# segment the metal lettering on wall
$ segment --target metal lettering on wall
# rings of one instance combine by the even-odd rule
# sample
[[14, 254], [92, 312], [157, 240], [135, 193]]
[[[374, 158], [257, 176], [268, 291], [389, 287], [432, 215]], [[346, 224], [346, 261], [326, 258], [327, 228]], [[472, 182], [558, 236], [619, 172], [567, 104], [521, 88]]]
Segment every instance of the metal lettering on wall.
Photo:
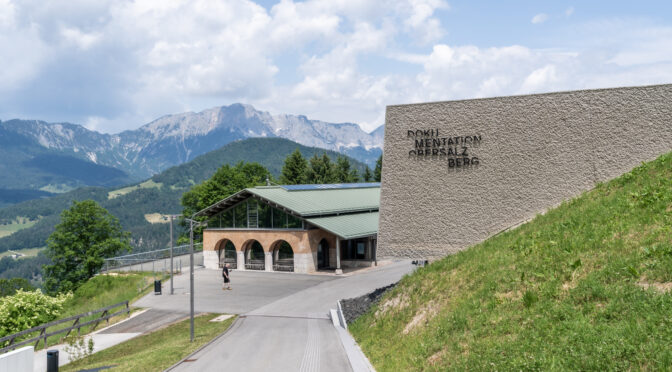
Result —
[[481, 161], [472, 151], [480, 146], [482, 139], [482, 135], [450, 136], [445, 136], [437, 129], [431, 129], [427, 130], [417, 129], [417, 130], [407, 130], [407, 137], [413, 140], [413, 149], [409, 151], [409, 157], [416, 158], [434, 159], [445, 160], [449, 168], [471, 167], [480, 165]]

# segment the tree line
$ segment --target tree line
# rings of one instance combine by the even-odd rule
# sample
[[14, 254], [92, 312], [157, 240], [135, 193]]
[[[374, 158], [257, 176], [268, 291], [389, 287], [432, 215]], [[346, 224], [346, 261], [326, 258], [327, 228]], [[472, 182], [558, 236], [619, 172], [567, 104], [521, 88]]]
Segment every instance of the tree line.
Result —
[[[117, 218], [93, 200], [73, 201], [71, 207], [61, 213], [61, 220], [47, 240], [46, 256], [52, 263], [44, 265], [45, 289], [52, 294], [73, 291], [101, 270], [105, 259], [131, 250], [131, 234], [123, 230]], [[183, 215], [189, 216], [245, 188], [262, 185], [270, 181], [272, 177], [264, 166], [257, 163], [240, 162], [233, 166], [226, 164], [220, 167], [212, 177], [194, 186], [182, 195]], [[325, 152], [320, 156], [316, 154], [307, 161], [298, 149], [286, 157], [279, 180], [283, 184], [315, 184], [360, 182], [360, 175], [351, 165], [347, 157], [339, 156], [334, 163]], [[378, 160], [373, 173], [367, 166], [361, 179], [365, 181], [380, 181], [380, 173], [382, 162], [382, 155]]]

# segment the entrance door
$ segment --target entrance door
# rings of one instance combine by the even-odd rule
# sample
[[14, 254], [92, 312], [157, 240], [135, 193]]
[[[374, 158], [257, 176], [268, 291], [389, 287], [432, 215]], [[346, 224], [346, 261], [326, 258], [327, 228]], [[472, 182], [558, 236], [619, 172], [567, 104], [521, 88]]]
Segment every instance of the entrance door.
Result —
[[318, 245], [317, 257], [318, 261], [318, 269], [327, 268], [329, 267], [329, 247], [328, 242], [324, 239], [322, 239]]

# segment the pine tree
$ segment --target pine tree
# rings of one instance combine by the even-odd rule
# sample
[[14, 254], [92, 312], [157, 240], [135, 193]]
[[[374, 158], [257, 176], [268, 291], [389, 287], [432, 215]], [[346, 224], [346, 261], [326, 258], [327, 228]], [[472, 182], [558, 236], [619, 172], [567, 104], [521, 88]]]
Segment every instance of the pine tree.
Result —
[[298, 148], [286, 158], [281, 172], [280, 181], [283, 184], [289, 185], [302, 184], [306, 182], [306, 176], [308, 165], [307, 161], [302, 155]]
[[351, 182], [351, 165], [347, 157], [339, 156], [337, 159], [335, 171], [335, 181], [339, 183], [346, 183]]
[[381, 182], [382, 162], [382, 154], [381, 154], [376, 163], [376, 165], [374, 171], [374, 181], [377, 182]]
[[367, 166], [366, 165], [365, 171], [363, 175], [364, 182], [370, 182], [372, 179], [372, 174], [370, 168]]
[[321, 157], [316, 154], [310, 159], [309, 163], [309, 167], [306, 173], [307, 175], [306, 179], [307, 183], [312, 184], [326, 184], [335, 182], [335, 176], [332, 162], [325, 152]]

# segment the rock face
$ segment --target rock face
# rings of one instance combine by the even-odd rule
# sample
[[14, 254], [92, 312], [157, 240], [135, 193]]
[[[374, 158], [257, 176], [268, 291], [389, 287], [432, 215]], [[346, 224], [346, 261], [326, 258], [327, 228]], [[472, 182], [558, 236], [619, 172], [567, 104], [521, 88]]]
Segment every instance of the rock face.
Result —
[[46, 149], [87, 160], [97, 164], [116, 168], [124, 171], [132, 178], [138, 180], [149, 177], [169, 167], [186, 162], [197, 156], [221, 147], [233, 141], [253, 137], [282, 137], [302, 144], [341, 152], [372, 165], [382, 152], [382, 127], [369, 134], [363, 131], [357, 124], [349, 123], [334, 124], [310, 119], [301, 115], [275, 115], [257, 110], [250, 105], [233, 104], [229, 106], [216, 107], [197, 113], [193, 112], [164, 116], [135, 130], [109, 135], [89, 130], [79, 125], [67, 123], [49, 123], [41, 121], [15, 120], [0, 122], [0, 134], [7, 133], [4, 137], [17, 136], [23, 141], [42, 149]]

